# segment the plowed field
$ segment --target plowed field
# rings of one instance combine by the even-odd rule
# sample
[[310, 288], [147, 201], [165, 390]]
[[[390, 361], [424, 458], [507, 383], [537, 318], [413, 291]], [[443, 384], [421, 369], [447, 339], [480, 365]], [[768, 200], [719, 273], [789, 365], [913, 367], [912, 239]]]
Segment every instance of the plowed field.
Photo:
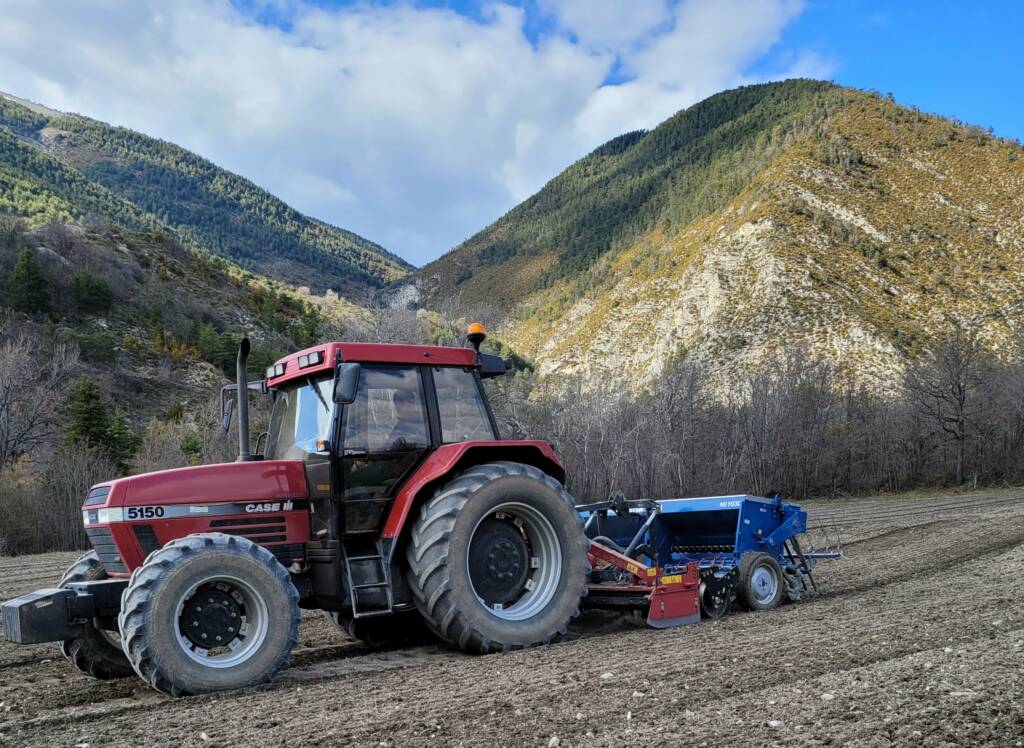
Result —
[[[316, 615], [307, 615], [292, 666], [272, 684], [255, 690], [175, 700], [159, 695], [135, 679], [100, 683], [76, 672], [53, 645], [22, 647], [0, 642], [0, 745], [507, 745], [561, 746], [680, 745], [1023, 745], [1024, 736], [1024, 490], [937, 497], [810, 503], [811, 523], [826, 522], [842, 530], [846, 557], [817, 567], [821, 594], [764, 614], [734, 613], [717, 622], [665, 631], [641, 628], [625, 619], [587, 613], [568, 640], [542, 649], [482, 657], [466, 656], [435, 646], [380, 650], [347, 641]], [[75, 553], [0, 559], [0, 600], [54, 583]]]

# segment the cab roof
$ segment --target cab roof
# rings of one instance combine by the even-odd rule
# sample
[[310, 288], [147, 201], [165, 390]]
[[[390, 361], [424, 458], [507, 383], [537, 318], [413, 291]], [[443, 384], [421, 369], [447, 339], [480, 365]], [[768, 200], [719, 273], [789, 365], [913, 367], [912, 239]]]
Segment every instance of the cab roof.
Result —
[[307, 348], [279, 359], [267, 372], [267, 383], [269, 387], [277, 387], [291, 380], [332, 371], [338, 362], [347, 361], [363, 363], [425, 364], [463, 366], [478, 366], [477, 353], [471, 348], [417, 345], [371, 343], [328, 342]]

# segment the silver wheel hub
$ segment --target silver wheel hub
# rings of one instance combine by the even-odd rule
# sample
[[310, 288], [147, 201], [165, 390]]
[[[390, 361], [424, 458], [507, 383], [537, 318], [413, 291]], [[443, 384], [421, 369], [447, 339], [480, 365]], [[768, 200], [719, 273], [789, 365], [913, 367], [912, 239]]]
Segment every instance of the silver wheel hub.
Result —
[[553, 598], [561, 581], [562, 569], [562, 553], [557, 534], [551, 523], [538, 509], [521, 502], [507, 502], [500, 505], [478, 522], [470, 536], [467, 558], [467, 575], [475, 595], [489, 613], [500, 619], [511, 621], [528, 619], [538, 614]]
[[188, 657], [198, 663], [211, 668], [226, 668], [238, 665], [248, 660], [259, 650], [266, 638], [269, 624], [269, 613], [265, 601], [249, 584], [235, 577], [212, 575], [191, 586], [181, 597], [177, 605], [177, 642]]

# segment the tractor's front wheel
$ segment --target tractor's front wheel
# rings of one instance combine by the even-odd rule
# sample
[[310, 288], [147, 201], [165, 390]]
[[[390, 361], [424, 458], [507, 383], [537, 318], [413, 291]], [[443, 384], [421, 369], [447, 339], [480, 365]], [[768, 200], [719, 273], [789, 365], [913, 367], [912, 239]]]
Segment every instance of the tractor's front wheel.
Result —
[[409, 578], [416, 604], [431, 630], [445, 641], [466, 651], [484, 653], [527, 647], [548, 642], [566, 631], [569, 621], [579, 613], [580, 598], [586, 594], [588, 544], [572, 500], [559, 483], [532, 466], [509, 462], [497, 462], [471, 467], [445, 486], [424, 506], [414, 527], [408, 552]]
[[[84, 626], [82, 637], [61, 642], [60, 647], [63, 654], [77, 669], [97, 679], [106, 680], [132, 676], [134, 672], [131, 665], [123, 653], [117, 633], [105, 630], [91, 622]], [[102, 580], [107, 578], [107, 574], [94, 550], [85, 554], [66, 570], [59, 583], [59, 587], [65, 588], [70, 583]]]
[[268, 681], [289, 663], [291, 651], [297, 643], [300, 615], [297, 592], [286, 569], [265, 549], [244, 538], [217, 533], [186, 536], [151, 554], [144, 565], [135, 570], [123, 595], [119, 623], [124, 651], [136, 672], [153, 687], [174, 697], [256, 685]]

